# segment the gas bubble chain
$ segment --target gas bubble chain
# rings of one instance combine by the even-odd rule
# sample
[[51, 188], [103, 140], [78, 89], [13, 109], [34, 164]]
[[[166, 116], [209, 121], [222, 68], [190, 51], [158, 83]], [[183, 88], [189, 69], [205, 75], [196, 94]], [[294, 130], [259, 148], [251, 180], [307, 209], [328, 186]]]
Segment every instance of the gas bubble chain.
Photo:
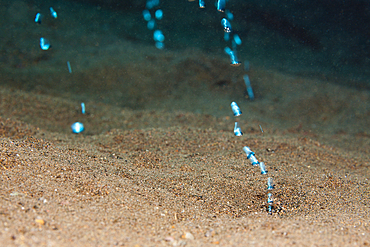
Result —
[[[264, 162], [259, 162], [255, 155], [255, 153], [247, 146], [243, 146], [243, 150], [247, 156], [247, 159], [250, 160], [252, 166], [259, 166], [261, 175], [266, 175], [268, 172], [266, 168], [266, 166]], [[267, 180], [267, 207], [266, 209], [269, 215], [272, 215], [273, 211], [273, 197], [272, 190], [275, 188], [272, 177], [268, 177]], [[242, 113], [237, 103], [233, 102], [230, 104], [234, 117], [240, 117]], [[234, 135], [238, 137], [242, 136], [243, 134], [241, 130], [240, 126], [238, 122], [235, 122], [234, 129]]]
[[[224, 52], [229, 55], [230, 59], [230, 65], [233, 66], [238, 66], [242, 63], [238, 60], [237, 55], [237, 46], [239, 46], [243, 43], [239, 35], [233, 31], [230, 21], [234, 20], [234, 16], [229, 10], [225, 10], [226, 17], [221, 20], [221, 24], [223, 28], [224, 32], [224, 40], [227, 42], [231, 42], [231, 47], [233, 48], [225, 47]], [[244, 75], [243, 79], [246, 85], [246, 91], [245, 96], [247, 94], [249, 99], [252, 101], [254, 100], [254, 95], [252, 87], [248, 75]], [[219, 1], [218, 1], [216, 6], [218, 10], [222, 9], [222, 6], [225, 7], [225, 2]], [[247, 62], [247, 63], [244, 70], [249, 71], [249, 62]], [[232, 34], [232, 38], [230, 38], [231, 36]]]
[[[155, 43], [155, 47], [159, 49], [163, 49], [164, 48], [164, 44], [165, 36], [164, 36], [162, 31], [156, 27], [157, 25], [156, 20], [162, 20], [163, 16], [163, 12], [162, 9], [152, 10], [160, 5], [160, 1], [158, 0], [147, 0], [145, 8], [142, 13], [143, 15], [144, 20], [147, 21], [147, 27], [149, 30], [153, 30], [157, 28], [153, 33], [153, 39]], [[153, 13], [150, 12], [152, 11]]]
[[[238, 66], [242, 63], [237, 59], [237, 46], [241, 45], [242, 41], [239, 35], [236, 33], [234, 31], [229, 20], [234, 20], [234, 15], [230, 11], [225, 9], [226, 4], [226, 0], [217, 0], [216, 7], [219, 12], [225, 12], [226, 17], [221, 19], [221, 25], [223, 29], [224, 33], [224, 40], [227, 42], [231, 42], [231, 48], [227, 47], [224, 48], [225, 53], [230, 56], [230, 66]], [[247, 156], [253, 166], [259, 166], [261, 175], [266, 175], [268, 172], [264, 162], [259, 162], [255, 156], [255, 154], [249, 147], [245, 146], [243, 149]], [[274, 188], [273, 180], [270, 176], [267, 180], [267, 189], [269, 192], [267, 195], [267, 202], [268, 206], [267, 210], [270, 215], [272, 214], [273, 206], [273, 196], [270, 191]], [[254, 95], [253, 89], [248, 75], [245, 74], [243, 77], [246, 88], [246, 93], [251, 101], [253, 101], [255, 96]], [[239, 107], [236, 102], [231, 102], [231, 108], [235, 117], [239, 117], [242, 113]], [[242, 136], [243, 134], [240, 127], [238, 122], [235, 122], [234, 131], [234, 135], [238, 137]], [[203, 1], [199, 1], [199, 7], [203, 8], [205, 6]], [[246, 71], [249, 71], [249, 62], [247, 62], [245, 68]], [[262, 127], [260, 126], [262, 134], [263, 132]]]

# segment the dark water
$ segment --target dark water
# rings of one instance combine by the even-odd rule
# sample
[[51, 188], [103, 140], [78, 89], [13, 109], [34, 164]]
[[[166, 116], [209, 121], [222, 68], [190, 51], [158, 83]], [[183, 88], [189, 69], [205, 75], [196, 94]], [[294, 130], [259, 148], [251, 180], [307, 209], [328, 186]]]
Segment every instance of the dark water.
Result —
[[[277, 69], [305, 76], [326, 76], [336, 82], [369, 89], [369, 58], [370, 54], [369, 35], [370, 14], [369, 1], [241, 1], [227, 1], [226, 9], [234, 14], [233, 28], [241, 37], [243, 44], [238, 49], [240, 59], [249, 61], [254, 65]], [[89, 1], [82, 1], [1, 1], [2, 19], [2, 38], [1, 61], [4, 66], [22, 67], [22, 59], [37, 60], [48, 59], [49, 54], [39, 54], [38, 39], [40, 35], [47, 36], [52, 40], [52, 45], [57, 52], [61, 50], [77, 50], [98, 44], [101, 48], [122, 39], [130, 40], [136, 43], [153, 44], [152, 31], [146, 29], [146, 24], [141, 14], [145, 7], [145, 1]], [[166, 36], [166, 49], [179, 50], [189, 47], [195, 47], [207, 52], [223, 54], [223, 48], [228, 44], [224, 41], [220, 20], [225, 14], [217, 12], [213, 1], [205, 1], [207, 7], [199, 10], [197, 1], [168, 1], [161, 1], [159, 6], [164, 12], [164, 18], [156, 23]], [[42, 25], [38, 26], [32, 21], [37, 12], [42, 12], [45, 16]], [[49, 14], [48, 6], [54, 6], [60, 16], [56, 21], [52, 21]]]
[[[369, 73], [367, 68], [370, 62], [369, 32], [370, 18], [369, 1], [271, 1], [267, 0], [257, 1], [235, 1], [228, 1], [226, 9], [233, 13], [235, 18], [232, 22], [234, 29], [242, 37], [243, 45], [239, 49], [240, 57], [252, 61], [255, 65], [270, 67], [301, 75], [316, 76], [341, 77], [350, 86], [369, 87]], [[166, 33], [166, 46], [171, 49], [182, 49], [188, 46], [194, 46], [206, 51], [220, 52], [225, 45], [220, 26], [220, 19], [225, 15], [217, 12], [214, 6], [214, 1], [205, 1], [207, 8], [203, 9], [198, 9], [198, 1], [191, 2], [183, 1], [161, 1], [160, 7], [165, 12], [165, 17], [159, 24], [160, 28]], [[109, 11], [121, 12], [125, 15], [134, 15], [142, 12], [145, 1], [93, 1], [81, 1], [105, 8]], [[106, 18], [106, 22], [101, 25], [113, 25], [111, 28], [125, 29], [125, 37], [144, 42], [151, 42], [151, 32], [144, 30], [142, 20], [138, 19], [132, 24], [130, 20], [126, 20], [129, 25], [117, 27]]]

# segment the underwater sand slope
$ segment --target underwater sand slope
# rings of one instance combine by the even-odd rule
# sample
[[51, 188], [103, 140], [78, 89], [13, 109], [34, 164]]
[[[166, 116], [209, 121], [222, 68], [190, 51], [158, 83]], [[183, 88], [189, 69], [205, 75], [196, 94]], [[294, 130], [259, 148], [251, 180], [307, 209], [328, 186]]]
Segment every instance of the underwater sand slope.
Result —
[[[299, 133], [284, 134], [278, 130], [274, 133], [247, 130], [242, 138], [235, 138], [231, 130], [225, 129], [215, 121], [204, 121], [205, 116], [187, 113], [185, 120], [173, 122], [173, 126], [146, 128], [142, 121], [166, 122], [168, 116], [155, 111], [130, 114], [130, 119], [141, 128], [132, 129], [118, 128], [99, 134], [94, 133], [77, 135], [47, 131], [17, 120], [0, 118], [1, 150], [0, 216], [3, 226], [0, 231], [0, 241], [7, 246], [23, 245], [80, 246], [102, 245], [177, 246], [227, 245], [244, 246], [250, 244], [257, 246], [275, 245], [280, 246], [298, 245], [303, 246], [322, 245], [349, 246], [369, 244], [369, 213], [368, 209], [369, 193], [369, 159], [358, 152], [346, 152], [342, 149], [322, 144]], [[273, 177], [275, 182], [273, 215], [267, 215], [266, 179], [260, 173], [258, 168], [251, 166], [242, 150], [245, 145], [251, 146], [259, 160], [266, 163], [269, 176]], [[27, 107], [34, 110], [33, 119], [45, 119], [46, 114], [38, 110], [46, 98], [20, 92], [7, 92], [9, 97], [16, 96], [20, 99], [32, 98]], [[57, 112], [64, 112], [70, 102], [56, 98], [49, 98], [49, 106]], [[117, 109], [105, 106], [106, 117], [114, 113]], [[58, 120], [52, 118], [47, 120], [49, 124], [58, 124]], [[91, 121], [91, 130], [100, 124]], [[224, 125], [233, 120], [224, 118]], [[174, 115], [180, 119], [184, 116], [179, 113]]]

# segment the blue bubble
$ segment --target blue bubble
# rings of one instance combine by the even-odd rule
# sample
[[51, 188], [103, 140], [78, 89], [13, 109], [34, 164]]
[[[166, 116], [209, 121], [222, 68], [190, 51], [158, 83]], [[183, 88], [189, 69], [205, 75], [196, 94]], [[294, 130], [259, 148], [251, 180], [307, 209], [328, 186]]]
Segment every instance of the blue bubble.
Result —
[[82, 114], [85, 114], [85, 103], [82, 102], [81, 104], [81, 108]]
[[158, 9], [155, 13], [155, 18], [159, 20], [161, 20], [163, 17], [163, 11], [160, 9]]
[[152, 9], [154, 7], [158, 6], [160, 2], [159, 0], [147, 0], [146, 4], [146, 8], [148, 9]]
[[234, 18], [234, 16], [230, 11], [226, 10], [225, 13], [226, 13], [226, 17], [230, 20], [233, 20]]
[[237, 45], [241, 45], [242, 43], [242, 42], [238, 34], [234, 34], [233, 39], [234, 37], [234, 40]]
[[242, 136], [243, 134], [240, 127], [238, 122], [235, 122], [234, 133], [235, 136]]
[[229, 54], [233, 52], [232, 51], [229, 47], [225, 47], [224, 50], [226, 54], [231, 55]]
[[82, 132], [83, 130], [84, 132], [84, 127], [82, 123], [78, 122], [76, 122], [71, 125], [72, 132], [77, 134]]
[[165, 39], [165, 38], [161, 30], [155, 30], [153, 34], [153, 37], [155, 41], [159, 42], [163, 42]]
[[231, 104], [231, 108], [233, 113], [235, 117], [239, 117], [242, 113], [242, 112], [236, 102], [232, 102]]
[[162, 42], [156, 42], [155, 44], [156, 48], [161, 49], [165, 48], [164, 47], [164, 43]]
[[225, 10], [226, 0], [218, 0], [216, 4], [217, 10], [221, 12], [224, 12]]
[[229, 63], [233, 66], [237, 66], [236, 67], [240, 65], [241, 63], [241, 62], [237, 60], [234, 53], [233, 52], [233, 56], [231, 56], [231, 63]]
[[72, 73], [72, 69], [69, 61], [67, 61], [67, 65], [69, 73]]
[[230, 33], [224, 32], [224, 39], [225, 41], [229, 41], [230, 37]]
[[204, 0], [199, 0], [199, 8], [205, 8], [205, 4]]
[[271, 204], [273, 203], [273, 198], [272, 193], [268, 193], [268, 203]]
[[41, 20], [43, 16], [42, 14], [38, 13], [37, 13], [34, 21], [39, 24], [41, 24]]
[[268, 179], [268, 183], [266, 184], [268, 184], [268, 188], [266, 189], [270, 190], [274, 189], [274, 185], [273, 180], [270, 176]]
[[48, 40], [44, 38], [40, 38], [40, 46], [42, 50], [48, 50], [50, 48], [50, 44]]
[[267, 174], [266, 166], [265, 166], [264, 162], [260, 162], [259, 164], [261, 172], [261, 174], [264, 174], [262, 175]]
[[144, 20], [149, 21], [151, 20], [151, 15], [149, 11], [150, 10], [145, 9], [142, 13], [143, 13]]
[[224, 31], [228, 33], [232, 31], [231, 25], [229, 21], [225, 18], [224, 17], [221, 21], [221, 25], [223, 26], [224, 30]]
[[224, 49], [225, 53], [229, 55], [230, 57], [232, 67], [233, 66], [238, 66], [242, 63], [239, 61], [238, 60], [238, 59], [236, 55], [236, 52], [231, 50], [229, 47], [225, 47]]
[[248, 75], [244, 75], [243, 78], [245, 83], [248, 96], [250, 100], [254, 100], [254, 96], [253, 89], [251, 85], [251, 83]]
[[246, 154], [247, 156], [247, 160], [248, 158], [251, 162], [253, 166], [254, 166], [260, 163], [256, 158], [255, 155], [255, 153], [251, 151], [251, 149], [249, 147], [245, 146], [244, 148], [243, 146], [243, 150]]
[[150, 20], [149, 20], [147, 24], [147, 28], [150, 30], [153, 30], [155, 26], [155, 21], [156, 20], [152, 19]]
[[51, 6], [50, 9], [51, 16], [55, 19], [57, 18], [57, 13]]
[[243, 147], [243, 151], [246, 153], [247, 157], [247, 159], [250, 159], [250, 157], [255, 155], [255, 153], [251, 151], [251, 150], [248, 146], [244, 146], [246, 147]]

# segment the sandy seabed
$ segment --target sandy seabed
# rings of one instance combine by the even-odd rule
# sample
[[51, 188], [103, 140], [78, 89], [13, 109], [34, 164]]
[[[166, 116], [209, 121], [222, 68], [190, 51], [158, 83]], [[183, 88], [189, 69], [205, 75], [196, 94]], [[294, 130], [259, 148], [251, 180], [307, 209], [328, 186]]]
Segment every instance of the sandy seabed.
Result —
[[[1, 103], [2, 115], [0, 119], [0, 168], [1, 172], [0, 195], [0, 241], [3, 246], [230, 246], [365, 246], [369, 244], [369, 157], [366, 151], [347, 149], [344, 144], [353, 137], [358, 144], [368, 143], [368, 136], [362, 132], [354, 136], [350, 134], [320, 135], [302, 130], [300, 126], [287, 129], [281, 129], [271, 124], [261, 132], [256, 121], [241, 121], [244, 134], [240, 139], [232, 135], [233, 120], [231, 116], [220, 117], [186, 112], [172, 112], [157, 110], [131, 110], [90, 102], [85, 115], [80, 114], [75, 102], [64, 99], [3, 88], [1, 92]], [[258, 160], [266, 163], [268, 175], [261, 175], [259, 168], [252, 166], [241, 149], [247, 145], [254, 151]], [[86, 131], [79, 135], [72, 134], [68, 124], [79, 117], [85, 123]], [[272, 214], [268, 214], [267, 192], [267, 177], [272, 177], [274, 181]], [[49, 130], [58, 127], [65, 131], [57, 132]]]
[[[176, 51], [169, 49], [160, 51], [151, 46], [119, 36], [121, 29], [114, 29], [99, 19], [97, 14], [86, 15], [86, 8], [58, 8], [61, 14], [60, 23], [45, 19], [45, 24], [36, 27], [30, 22], [39, 7], [20, 0], [14, 1], [13, 8], [0, 8], [9, 17], [3, 27], [8, 36], [0, 41], [7, 48], [0, 61], [0, 246], [365, 246], [370, 245], [369, 177], [370, 113], [370, 95], [368, 91], [349, 87], [337, 78], [310, 72], [291, 74], [252, 65], [248, 72], [257, 98], [252, 103], [244, 94], [243, 69], [231, 68], [227, 57], [217, 54], [191, 47]], [[245, 135], [238, 137], [233, 136], [234, 119], [229, 106], [236, 100], [244, 113], [238, 120]], [[242, 149], [245, 145], [250, 147], [258, 160], [265, 163], [268, 173], [263, 176], [258, 167], [252, 166]], [[132, 16], [108, 13], [114, 24], [123, 28], [136, 23]], [[40, 36], [49, 32], [54, 48], [42, 52], [37, 43]], [[268, 214], [267, 177], [274, 180], [272, 212]], [[72, 134], [70, 127], [76, 121], [83, 122], [86, 130], [80, 134]], [[86, 114], [81, 114], [80, 102], [86, 102]], [[73, 73], [68, 74], [66, 60], [71, 62]], [[73, 29], [70, 23], [79, 23]], [[253, 41], [253, 35], [245, 43]]]

